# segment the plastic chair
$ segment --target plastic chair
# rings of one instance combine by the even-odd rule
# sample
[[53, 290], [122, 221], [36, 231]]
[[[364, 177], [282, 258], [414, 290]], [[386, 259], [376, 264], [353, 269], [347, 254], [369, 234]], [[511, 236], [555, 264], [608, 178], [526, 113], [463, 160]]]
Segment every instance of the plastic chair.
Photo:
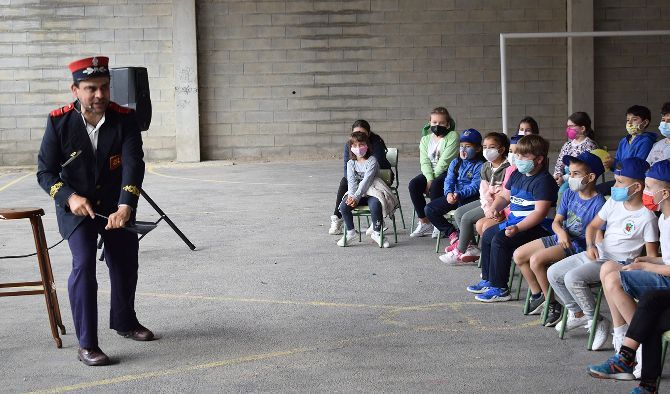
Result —
[[[600, 282], [592, 284], [588, 285], [592, 290], [597, 288], [596, 304], [594, 311], [594, 316], [591, 322], [587, 344], [587, 350], [592, 350], [592, 346], [595, 336], [596, 329], [600, 313], [602, 297], [604, 292]], [[564, 307], [561, 322], [562, 327], [559, 336], [560, 339], [564, 339], [566, 329], [566, 325], [568, 316], [567, 308]]]
[[[363, 217], [371, 218], [371, 213], [368, 206], [358, 206], [352, 210], [352, 215], [357, 218], [359, 239], [359, 242], [362, 242], [361, 222], [360, 218]], [[379, 176], [388, 186], [391, 182], [391, 171], [382, 169], [379, 172]], [[395, 243], [398, 243], [396, 223], [394, 213], [390, 217], [392, 220], [394, 233]], [[380, 233], [381, 243], [380, 248], [382, 248], [384, 243], [385, 237], [384, 226], [382, 225]], [[346, 240], [347, 230], [345, 227], [344, 236], [344, 242], [346, 247]]]
[[399, 185], [398, 162], [398, 148], [387, 148], [386, 157], [390, 164], [395, 174], [395, 178], [393, 183], [389, 185], [391, 189], [395, 194], [398, 199], [399, 204], [398, 207], [400, 213], [403, 229], [406, 229], [406, 223], [405, 225], [404, 215], [402, 211], [398, 189]]
[[[440, 253], [440, 246], [442, 235], [441, 230], [438, 234], [436, 241], [436, 245], [435, 250], [436, 253]], [[453, 223], [454, 215], [456, 210], [452, 210], [448, 212], [445, 216], [447, 220]]]

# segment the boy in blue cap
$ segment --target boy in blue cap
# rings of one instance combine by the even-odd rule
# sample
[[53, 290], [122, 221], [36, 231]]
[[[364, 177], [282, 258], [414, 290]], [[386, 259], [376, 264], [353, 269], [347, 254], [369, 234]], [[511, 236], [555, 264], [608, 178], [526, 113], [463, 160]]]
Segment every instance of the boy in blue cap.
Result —
[[[585, 232], [588, 225], [605, 203], [603, 195], [597, 192], [595, 186], [597, 180], [605, 170], [600, 158], [587, 151], [577, 156], [564, 155], [562, 161], [569, 170], [568, 189], [564, 192], [552, 224], [554, 234], [528, 243], [517, 249], [514, 254], [514, 261], [519, 267], [530, 288], [532, 294], [530, 300], [528, 311], [530, 315], [538, 314], [544, 304], [549, 287], [547, 276], [547, 268], [555, 262], [586, 250]], [[562, 309], [557, 301], [549, 300], [549, 313], [546, 326], [554, 326], [560, 320]]]
[[[564, 303], [565, 307], [570, 311], [566, 325], [566, 331], [586, 325], [594, 318], [598, 320], [592, 350], [598, 350], [604, 345], [610, 333], [611, 322], [599, 316], [594, 316], [595, 300], [589, 285], [599, 283], [601, 267], [606, 261], [613, 261], [623, 265], [631, 262], [641, 254], [643, 248], [646, 248], [646, 255], [655, 258], [658, 254], [658, 227], [655, 214], [644, 206], [642, 200], [646, 172], [649, 166], [645, 160], [634, 157], [621, 161], [621, 168], [615, 171], [616, 182], [611, 191], [611, 197], [588, 226], [586, 232], [586, 251], [566, 258], [551, 266], [548, 271], [548, 277], [554, 291]], [[595, 235], [607, 225], [602, 241]], [[562, 328], [562, 322], [555, 326], [559, 332]], [[615, 340], [619, 332], [615, 330]], [[625, 328], [620, 337], [625, 333]]]
[[425, 208], [425, 213], [430, 223], [444, 235], [449, 235], [450, 241], [459, 239], [454, 226], [445, 219], [444, 215], [450, 211], [470, 202], [478, 200], [479, 196], [479, 185], [481, 170], [484, 160], [482, 153], [482, 136], [476, 129], [467, 129], [462, 132], [460, 138], [459, 157], [450, 163], [444, 185], [444, 196], [433, 200]]
[[[660, 208], [662, 213], [658, 220], [661, 240], [666, 239], [661, 244], [662, 257], [645, 256], [636, 258], [633, 263], [623, 266], [613, 261], [609, 261], [604, 264], [600, 274], [607, 301], [611, 312], [615, 335], [614, 340], [616, 352], [620, 350], [626, 332], [636, 309], [635, 299], [641, 299], [643, 295], [650, 291], [657, 290], [670, 290], [670, 219], [670, 166], [670, 160], [664, 160], [655, 163], [646, 175], [643, 203], [652, 212]], [[635, 351], [628, 361], [635, 363]], [[632, 373], [633, 365], [629, 365]]]

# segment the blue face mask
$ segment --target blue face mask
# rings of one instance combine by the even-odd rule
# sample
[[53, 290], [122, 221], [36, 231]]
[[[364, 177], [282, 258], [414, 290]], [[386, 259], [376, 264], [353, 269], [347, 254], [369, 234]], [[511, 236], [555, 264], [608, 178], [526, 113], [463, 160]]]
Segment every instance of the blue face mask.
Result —
[[471, 147], [460, 147], [460, 149], [461, 157], [465, 156], [464, 159], [472, 159], [475, 157], [476, 153], [476, 152], [475, 148]]
[[526, 175], [533, 171], [535, 167], [534, 161], [532, 160], [521, 159], [517, 157], [515, 160], [514, 164], [516, 165], [518, 171], [523, 174]]
[[659, 130], [664, 137], [670, 137], [670, 124], [669, 122], [665, 122], [661, 121], [659, 126]]
[[623, 202], [627, 201], [630, 197], [628, 193], [629, 188], [635, 184], [631, 184], [631, 185], [624, 187], [612, 187], [611, 190], [611, 198], [619, 202]]

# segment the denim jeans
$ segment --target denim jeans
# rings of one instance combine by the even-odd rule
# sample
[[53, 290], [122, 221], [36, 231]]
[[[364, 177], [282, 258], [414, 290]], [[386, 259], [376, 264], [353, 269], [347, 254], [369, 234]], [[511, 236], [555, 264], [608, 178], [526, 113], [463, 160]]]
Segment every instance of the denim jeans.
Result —
[[[372, 217], [372, 222], [374, 231], [380, 231], [383, 221], [382, 207], [380, 201], [374, 197], [362, 197], [359, 201], [358, 206], [368, 206]], [[352, 212], [355, 209], [346, 204], [346, 200], [343, 200], [340, 204], [340, 210], [347, 230], [351, 230], [355, 229]]]

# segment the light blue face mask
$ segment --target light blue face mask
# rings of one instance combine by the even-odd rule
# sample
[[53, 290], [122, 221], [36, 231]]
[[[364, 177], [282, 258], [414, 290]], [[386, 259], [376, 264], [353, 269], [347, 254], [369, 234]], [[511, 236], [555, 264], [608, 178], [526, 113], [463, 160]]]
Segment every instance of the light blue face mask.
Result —
[[661, 121], [659, 125], [659, 130], [664, 137], [670, 137], [670, 124], [669, 122], [665, 122]]
[[461, 153], [465, 153], [465, 159], [471, 159], [475, 157], [476, 153], [476, 152], [475, 148], [471, 147], [460, 147], [459, 150]]
[[628, 200], [630, 197], [628, 193], [629, 188], [635, 184], [631, 184], [631, 185], [623, 187], [612, 187], [611, 190], [611, 198], [616, 201], [620, 202], [624, 202]]
[[528, 160], [524, 159], [516, 158], [514, 163], [516, 166], [518, 171], [523, 174], [526, 175], [533, 171], [535, 167], [534, 161], [532, 160]]

